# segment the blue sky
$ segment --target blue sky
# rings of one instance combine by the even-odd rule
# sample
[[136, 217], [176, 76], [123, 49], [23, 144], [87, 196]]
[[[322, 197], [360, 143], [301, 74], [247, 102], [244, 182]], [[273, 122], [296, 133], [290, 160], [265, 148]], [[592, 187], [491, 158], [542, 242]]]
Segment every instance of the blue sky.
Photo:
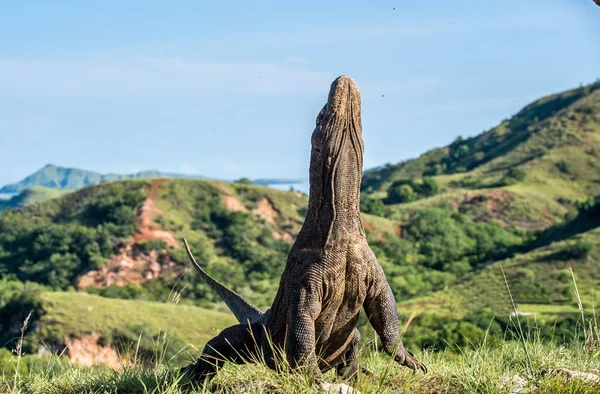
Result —
[[590, 0], [426, 1], [297, 1], [293, 2], [269, 1], [53, 1], [1, 2], [0, 11], [0, 185], [18, 180], [47, 163], [110, 172], [126, 173], [146, 169], [200, 174], [229, 179], [243, 177], [307, 177], [311, 133], [317, 113], [325, 102], [330, 82], [339, 75], [348, 74], [356, 80], [362, 93], [366, 168], [414, 157], [427, 150], [451, 142], [457, 135], [470, 136], [486, 130], [538, 97], [593, 81], [600, 76], [600, 9]]

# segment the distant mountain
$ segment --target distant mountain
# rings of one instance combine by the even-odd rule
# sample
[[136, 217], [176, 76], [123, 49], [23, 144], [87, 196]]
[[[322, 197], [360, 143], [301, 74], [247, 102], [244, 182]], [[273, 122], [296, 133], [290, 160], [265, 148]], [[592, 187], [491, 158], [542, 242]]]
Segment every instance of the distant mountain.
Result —
[[[188, 175], [173, 173], [166, 173], [154, 170], [143, 171], [132, 174], [102, 174], [97, 172], [74, 168], [63, 167], [52, 164], [47, 165], [18, 182], [4, 186], [0, 189], [0, 193], [11, 194], [21, 193], [26, 190], [35, 187], [42, 187], [51, 189], [68, 190], [74, 190], [101, 183], [106, 182], [129, 179], [168, 178], [179, 178], [204, 179], [204, 176], [194, 175]], [[302, 182], [299, 180], [261, 178], [249, 182], [261, 185], [297, 184]]]
[[100, 183], [104, 181], [113, 181], [127, 179], [135, 179], [161, 177], [166, 175], [158, 171], [145, 171], [127, 175], [111, 174], [101, 174], [96, 172], [74, 168], [69, 168], [57, 166], [53, 164], [49, 164], [16, 183], [7, 185], [0, 189], [0, 193], [20, 193], [29, 188], [40, 186], [52, 189], [73, 190]]
[[288, 184], [291, 185], [305, 183], [301, 180], [297, 179], [269, 178], [260, 178], [250, 181], [253, 183], [257, 185], [261, 185], [265, 186], [276, 185]]

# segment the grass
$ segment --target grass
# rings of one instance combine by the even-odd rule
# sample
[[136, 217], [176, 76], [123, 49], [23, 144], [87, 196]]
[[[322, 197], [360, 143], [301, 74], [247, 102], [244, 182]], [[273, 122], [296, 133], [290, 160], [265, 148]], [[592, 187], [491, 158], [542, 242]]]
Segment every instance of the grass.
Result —
[[[388, 357], [374, 350], [363, 347], [360, 364], [372, 373], [359, 375], [354, 387], [364, 393], [509, 393], [513, 389], [511, 381], [521, 381], [527, 386], [523, 392], [531, 393], [534, 386], [539, 390], [535, 393], [567, 392], [572, 393], [599, 393], [600, 385], [578, 381], [568, 382], [555, 375], [542, 376], [542, 371], [558, 368], [594, 373], [598, 366], [599, 354], [577, 345], [561, 347], [532, 342], [528, 347], [533, 372], [528, 372], [523, 347], [515, 342], [506, 342], [496, 346], [483, 345], [460, 353], [446, 352], [425, 352], [417, 356], [428, 365], [430, 372], [426, 375], [420, 373], [414, 374], [407, 369], [397, 365]], [[0, 390], [12, 394], [17, 394], [158, 393], [178, 394], [183, 393], [241, 393], [243, 386], [251, 393], [318, 393], [306, 375], [286, 371], [276, 373], [259, 364], [242, 366], [227, 364], [207, 387], [188, 390], [177, 371], [162, 365], [147, 367], [135, 365], [116, 372], [105, 368], [82, 369], [71, 365], [64, 366], [59, 373], [51, 375], [41, 371], [35, 372], [15, 383], [6, 377], [0, 379]], [[332, 371], [324, 375], [327, 382], [337, 381]]]
[[[54, 363], [51, 368], [38, 368], [25, 375], [19, 375], [18, 368], [13, 376], [0, 376], [0, 391], [10, 394], [164, 393], [169, 394], [198, 393], [320, 393], [306, 373], [294, 373], [285, 367], [281, 372], [271, 371], [262, 364], [235, 365], [227, 363], [211, 382], [202, 387], [192, 387], [178, 374], [179, 363], [172, 363], [165, 356], [171, 347], [183, 340], [199, 345], [215, 334], [215, 326], [232, 325], [232, 316], [178, 304], [176, 295], [169, 304], [108, 299], [80, 293], [50, 292], [41, 294], [45, 312], [39, 326], [56, 336], [67, 335], [75, 336], [97, 331], [108, 332], [121, 328], [123, 321], [131, 321], [148, 332], [164, 331], [165, 335], [157, 338], [155, 347], [151, 351], [158, 355], [149, 363], [140, 362], [136, 354], [142, 340], [139, 336], [133, 364], [124, 365], [117, 371], [100, 365], [87, 369], [68, 363]], [[521, 328], [519, 340], [487, 340], [487, 331], [481, 341], [461, 350], [423, 351], [416, 356], [428, 366], [429, 374], [415, 373], [396, 364], [390, 357], [381, 353], [370, 338], [374, 338], [374, 331], [369, 327], [361, 342], [360, 366], [369, 373], [360, 373], [352, 385], [363, 393], [550, 393], [563, 392], [588, 394], [600, 392], [600, 378], [596, 381], [572, 379], [548, 371], [565, 370], [599, 374], [600, 350], [597, 321], [590, 319], [590, 328], [595, 327], [596, 332], [589, 342], [573, 342], [563, 345], [545, 342], [530, 321], [524, 324], [517, 320], [512, 324]], [[553, 309], [537, 305], [519, 305], [519, 311], [532, 310], [542, 313], [565, 312], [566, 308]], [[339, 384], [339, 380], [331, 370], [324, 375], [325, 381]], [[13, 362], [20, 363], [23, 338], [20, 339]], [[185, 347], [175, 353], [185, 354]], [[507, 281], [508, 294], [513, 296]]]
[[535, 230], [544, 229], [561, 222], [568, 210], [557, 202], [541, 193], [531, 191], [520, 184], [511, 187], [479, 190], [453, 189], [441, 194], [409, 203], [390, 205], [386, 206], [392, 211], [391, 218], [403, 221], [425, 208], [439, 207], [452, 209], [468, 215], [478, 220], [495, 221], [506, 227], [522, 230]]
[[568, 305], [539, 304], [519, 304], [518, 308], [519, 312], [525, 313], [544, 314], [550, 314], [552, 315], [564, 313], [573, 313], [578, 311], [578, 308], [576, 306]]
[[[178, 304], [176, 294], [169, 304], [148, 302], [108, 299], [82, 293], [48, 292], [41, 295], [45, 313], [37, 324], [41, 329], [39, 335], [49, 334], [57, 338], [64, 336], [76, 336], [98, 331], [105, 333], [123, 329], [123, 322], [131, 322], [132, 336], [128, 338], [137, 351], [143, 341], [138, 335], [136, 347], [135, 340], [141, 327], [153, 338], [155, 346], [146, 350], [156, 354], [151, 363], [135, 362], [116, 371], [100, 366], [89, 369], [81, 368], [71, 364], [57, 363], [51, 368], [34, 369], [27, 375], [0, 376], [0, 391], [10, 394], [164, 393], [169, 394], [198, 393], [318, 393], [308, 375], [285, 370], [277, 374], [260, 364], [240, 365], [226, 364], [214, 380], [204, 387], [190, 388], [178, 373], [178, 364], [163, 356], [170, 353], [183, 354], [191, 343], [197, 356], [199, 347], [221, 327], [235, 323], [231, 315]], [[483, 340], [459, 351], [446, 350], [439, 352], [424, 350], [416, 356], [429, 367], [429, 375], [417, 374], [397, 365], [366, 338], [374, 338], [371, 328], [361, 343], [361, 366], [371, 373], [360, 373], [353, 386], [363, 393], [508, 393], [512, 392], [537, 393], [550, 393], [563, 392], [588, 394], [600, 392], [600, 383], [568, 379], [560, 375], [544, 372], [549, 370], [562, 369], [598, 374], [600, 359], [600, 335], [589, 342], [573, 342], [566, 345], [548, 344], [529, 326], [525, 326], [519, 341]], [[530, 308], [545, 313], [558, 312], [542, 306], [518, 305], [521, 312]], [[327, 382], [339, 382], [332, 370], [324, 375]], [[18, 364], [21, 357], [21, 340], [14, 358]]]
[[41, 294], [43, 313], [37, 325], [40, 329], [33, 334], [32, 340], [45, 342], [62, 341], [66, 338], [75, 339], [91, 333], [101, 333], [104, 342], [126, 348], [137, 342], [142, 334], [141, 344], [145, 351], [151, 351], [166, 332], [172, 337], [167, 353], [181, 361], [188, 355], [178, 352], [184, 348], [196, 354], [209, 339], [216, 335], [220, 329], [235, 323], [234, 317], [229, 313], [224, 313], [186, 305], [176, 306], [166, 303], [114, 299], [110, 299], [78, 292], [48, 292]]
[[[438, 313], [448, 310], [458, 316], [467, 312], [488, 309], [496, 313], [507, 313], [512, 309], [503, 287], [502, 275], [499, 266], [503, 267], [520, 312], [534, 313], [538, 312], [548, 316], [577, 311], [577, 305], [573, 293], [573, 285], [568, 267], [573, 266], [583, 304], [589, 306], [597, 304], [600, 299], [600, 291], [597, 286], [600, 275], [598, 264], [600, 260], [600, 227], [588, 231], [512, 257], [492, 263], [475, 272], [462, 281], [452, 285], [448, 289], [417, 300], [409, 300], [407, 307], [414, 305], [420, 309], [427, 309]], [[577, 242], [582, 240], [594, 245], [586, 257], [565, 257]]]

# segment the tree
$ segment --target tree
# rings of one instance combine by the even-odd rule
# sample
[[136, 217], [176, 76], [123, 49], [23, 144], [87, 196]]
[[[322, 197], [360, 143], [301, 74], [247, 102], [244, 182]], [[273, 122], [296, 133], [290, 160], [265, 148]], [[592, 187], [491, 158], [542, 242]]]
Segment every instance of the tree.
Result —
[[389, 201], [392, 203], [405, 203], [415, 201], [418, 197], [413, 188], [409, 184], [403, 183], [401, 184], [392, 185], [392, 186], [389, 190]]
[[424, 177], [423, 180], [421, 187], [420, 194], [422, 194], [429, 197], [438, 194], [440, 190], [439, 184], [436, 182], [434, 178], [428, 177]]
[[361, 196], [360, 205], [360, 211], [382, 217], [385, 215], [385, 207], [381, 199], [377, 199], [367, 196]]
[[235, 183], [242, 184], [252, 184], [251, 180], [250, 179], [246, 177], [243, 177], [235, 181]]

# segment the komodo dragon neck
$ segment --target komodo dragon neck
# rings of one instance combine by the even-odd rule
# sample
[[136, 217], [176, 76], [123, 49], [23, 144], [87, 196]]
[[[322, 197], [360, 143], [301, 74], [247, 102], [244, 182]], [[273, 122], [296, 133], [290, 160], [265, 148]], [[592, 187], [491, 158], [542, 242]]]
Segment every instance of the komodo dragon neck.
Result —
[[312, 146], [310, 164], [310, 185], [308, 209], [305, 220], [296, 242], [296, 246], [307, 247], [330, 247], [335, 244], [358, 241], [364, 237], [364, 229], [361, 221], [359, 208], [360, 202], [360, 187], [362, 175], [364, 147], [362, 137], [360, 94], [355, 82], [349, 76], [340, 76], [332, 83], [327, 103], [318, 115], [311, 141]]

